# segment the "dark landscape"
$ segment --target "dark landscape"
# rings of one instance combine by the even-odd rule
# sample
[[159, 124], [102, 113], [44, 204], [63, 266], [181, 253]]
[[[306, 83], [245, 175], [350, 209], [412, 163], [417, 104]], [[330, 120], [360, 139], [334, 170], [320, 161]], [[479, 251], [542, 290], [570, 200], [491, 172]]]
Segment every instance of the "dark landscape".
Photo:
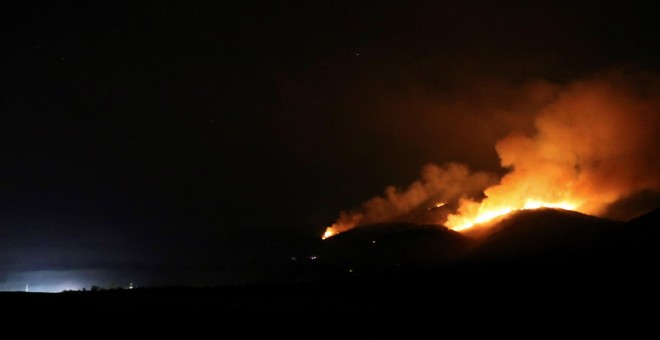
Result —
[[239, 310], [280, 309], [296, 311], [324, 311], [330, 309], [380, 308], [391, 309], [462, 305], [468, 302], [543, 305], [548, 308], [565, 303], [582, 303], [634, 304], [637, 299], [655, 299], [659, 280], [656, 274], [658, 225], [660, 217], [659, 209], [624, 223], [561, 210], [541, 209], [515, 213], [497, 224], [491, 234], [483, 239], [473, 239], [436, 225], [393, 224], [361, 227], [323, 243], [316, 259], [281, 270], [293, 275], [286, 283], [214, 287], [172, 287], [123, 289], [53, 293], [0, 292], [2, 306], [149, 307], [164, 306], [175, 307], [212, 306], [218, 310]]
[[291, 310], [314, 318], [319, 333], [335, 322], [364, 324], [368, 314], [359, 319], [323, 318], [314, 313], [326, 310], [425, 311], [443, 328], [441, 313], [464, 319], [506, 316], [504, 306], [534, 317], [534, 310], [558, 310], [549, 322], [563, 323], [567, 313], [590, 315], [582, 307], [623, 314], [657, 306], [660, 178], [660, 16], [656, 4], [627, 1], [204, 1], [9, 1], [0, 2], [0, 251], [0, 308], [42, 307], [119, 308], [162, 307], [184, 313], [206, 305], [222, 311]]

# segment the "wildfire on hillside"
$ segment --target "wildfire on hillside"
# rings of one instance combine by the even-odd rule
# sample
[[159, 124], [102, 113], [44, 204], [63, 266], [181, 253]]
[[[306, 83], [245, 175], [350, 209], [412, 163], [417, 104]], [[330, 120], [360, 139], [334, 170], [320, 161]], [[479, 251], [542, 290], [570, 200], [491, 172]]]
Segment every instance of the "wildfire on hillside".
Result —
[[560, 86], [554, 86], [552, 100], [545, 102], [535, 114], [534, 124], [535, 132], [526, 134], [515, 131], [498, 141], [495, 146], [502, 167], [509, 170], [502, 178], [485, 172], [473, 172], [465, 165], [457, 163], [442, 165], [429, 164], [422, 169], [421, 178], [404, 189], [388, 187], [383, 194], [365, 202], [357, 209], [342, 212], [335, 223], [326, 228], [323, 239], [362, 225], [405, 219], [406, 214], [425, 205], [441, 207], [447, 202], [457, 202], [456, 209], [435, 222], [457, 231], [466, 231], [475, 225], [484, 224], [515, 211], [548, 207], [575, 211], [595, 215], [603, 214], [609, 205], [644, 190], [660, 191], [660, 165], [656, 154], [660, 125], [660, 87], [656, 79], [615, 71], [586, 80]]

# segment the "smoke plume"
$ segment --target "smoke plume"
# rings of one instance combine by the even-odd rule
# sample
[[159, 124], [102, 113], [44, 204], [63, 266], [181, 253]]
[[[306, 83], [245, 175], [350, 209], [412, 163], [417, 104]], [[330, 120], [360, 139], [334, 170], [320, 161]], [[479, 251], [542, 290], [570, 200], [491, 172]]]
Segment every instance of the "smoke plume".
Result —
[[400, 190], [392, 186], [386, 188], [383, 195], [375, 197], [363, 203], [359, 209], [348, 212], [342, 212], [338, 220], [326, 232], [326, 237], [348, 230], [356, 226], [370, 224], [393, 221], [426, 203], [430, 205], [440, 205], [467, 195], [475, 195], [491, 184], [495, 183], [495, 176], [484, 172], [471, 172], [466, 165], [451, 163], [444, 166], [440, 166], [433, 164], [428, 164], [421, 170], [421, 179], [412, 183], [404, 190]]
[[[558, 207], [596, 215], [603, 215], [610, 205], [637, 193], [647, 191], [660, 191], [660, 160], [657, 155], [660, 138], [660, 80], [654, 75], [615, 69], [590, 78], [563, 85], [545, 86], [545, 91], [552, 88], [553, 94], [541, 96], [534, 122], [535, 132], [513, 131], [494, 145], [502, 167], [509, 170], [496, 185], [491, 185], [494, 176], [483, 172], [471, 173], [466, 166], [454, 163], [442, 167], [427, 165], [422, 172], [422, 178], [403, 190], [387, 187], [384, 195], [370, 199], [354, 211], [342, 212], [339, 219], [326, 232], [326, 237], [360, 225], [396, 220], [430, 200], [446, 202], [460, 200], [457, 211], [445, 220], [437, 221], [457, 230], [463, 229], [514, 210], [542, 207]], [[500, 108], [490, 107], [494, 112]]]

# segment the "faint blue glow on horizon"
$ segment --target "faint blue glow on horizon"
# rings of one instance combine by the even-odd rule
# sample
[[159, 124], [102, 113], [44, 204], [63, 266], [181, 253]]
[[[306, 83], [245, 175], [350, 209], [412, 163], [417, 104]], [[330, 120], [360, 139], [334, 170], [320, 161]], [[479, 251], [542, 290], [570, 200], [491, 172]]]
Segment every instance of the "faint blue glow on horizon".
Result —
[[90, 290], [94, 285], [105, 289], [128, 288], [132, 282], [133, 287], [193, 286], [191, 287], [247, 284], [261, 281], [261, 277], [250, 270], [228, 271], [205, 270], [197, 271], [164, 271], [152, 270], [116, 269], [38, 270], [7, 270], [3, 272], [0, 267], [0, 292], [25, 292], [26, 285], [29, 285], [29, 292], [48, 292], [57, 293], [67, 290], [80, 290], [85, 289]]
[[98, 270], [41, 270], [37, 271], [26, 271], [11, 273], [6, 276], [5, 280], [0, 282], [0, 291], [20, 291], [24, 292], [27, 284], [30, 292], [47, 292], [52, 293], [61, 292], [67, 290], [81, 290], [84, 288], [89, 289], [92, 285], [105, 286], [105, 278], [108, 274], [104, 271]]

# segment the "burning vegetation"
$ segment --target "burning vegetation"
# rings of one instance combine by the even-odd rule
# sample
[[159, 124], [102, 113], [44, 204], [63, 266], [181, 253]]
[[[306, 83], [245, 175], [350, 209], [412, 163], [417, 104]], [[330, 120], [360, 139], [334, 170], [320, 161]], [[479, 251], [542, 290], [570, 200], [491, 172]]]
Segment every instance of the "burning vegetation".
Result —
[[500, 178], [494, 174], [470, 171], [467, 165], [456, 163], [442, 165], [428, 164], [421, 170], [421, 178], [404, 189], [386, 188], [384, 194], [366, 201], [357, 209], [341, 212], [337, 221], [326, 229], [323, 239], [362, 225], [395, 221], [415, 222], [419, 215], [410, 213], [417, 210], [428, 210], [432, 219], [434, 210], [429, 208], [448, 209], [446, 202], [455, 202], [455, 207], [450, 213], [437, 215], [434, 222], [458, 231], [468, 230], [476, 225], [488, 223], [514, 211], [548, 207], [576, 211], [593, 215], [603, 215], [611, 204], [640, 192], [660, 190], [660, 164], [657, 157], [660, 132], [660, 83], [654, 76], [617, 70], [565, 85], [549, 84], [550, 93], [543, 96], [534, 115], [534, 133], [515, 131], [496, 142], [495, 149], [502, 165], [508, 172]]

